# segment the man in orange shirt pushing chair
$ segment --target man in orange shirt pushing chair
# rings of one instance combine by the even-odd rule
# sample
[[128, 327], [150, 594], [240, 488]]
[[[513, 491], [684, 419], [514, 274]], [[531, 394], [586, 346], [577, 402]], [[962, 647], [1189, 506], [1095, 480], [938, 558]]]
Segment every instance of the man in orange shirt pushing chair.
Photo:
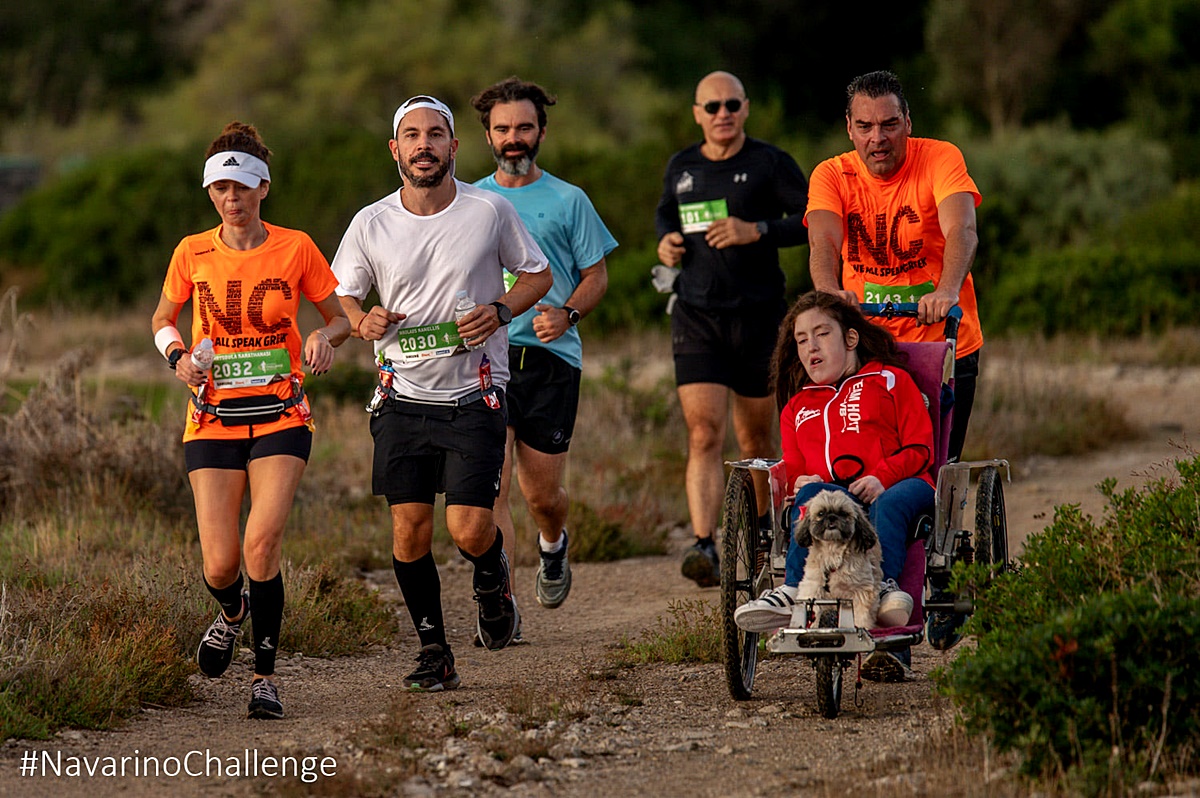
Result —
[[[982, 198], [957, 147], [946, 141], [911, 137], [912, 123], [900, 81], [892, 72], [876, 71], [855, 78], [847, 88], [846, 128], [855, 149], [824, 161], [812, 171], [805, 220], [809, 230], [810, 272], [816, 290], [842, 294], [856, 303], [918, 303], [918, 318], [878, 319], [900, 341], [942, 341], [942, 322], [955, 304], [964, 311], [956, 349], [954, 413], [949, 445], [949, 460], [959, 460], [974, 399], [982, 336], [971, 269], [978, 245], [975, 210]], [[935, 648], [947, 648], [957, 641], [959, 615], [942, 619], [933, 614], [928, 635]]]

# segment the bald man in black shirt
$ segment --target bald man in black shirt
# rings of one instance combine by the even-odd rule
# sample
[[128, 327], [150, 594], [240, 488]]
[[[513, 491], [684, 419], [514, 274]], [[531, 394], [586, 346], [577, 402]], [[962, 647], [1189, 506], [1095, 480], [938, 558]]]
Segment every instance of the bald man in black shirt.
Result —
[[[722, 451], [731, 403], [736, 437], [742, 458], [777, 456], [774, 443], [777, 412], [769, 387], [769, 363], [785, 308], [785, 278], [779, 266], [778, 248], [807, 243], [803, 219], [807, 201], [807, 179], [791, 156], [770, 144], [748, 137], [743, 129], [750, 107], [740, 80], [727, 72], [714, 72], [699, 82], [692, 111], [705, 140], [674, 155], [667, 166], [662, 195], [656, 211], [659, 259], [669, 267], [682, 267], [673, 287], [677, 297], [672, 313], [672, 341], [678, 393], [688, 431], [687, 496], [696, 543], [684, 557], [682, 573], [702, 587], [719, 584], [719, 568], [714, 539], [724, 482]], [[767, 511], [766, 482], [757, 486], [760, 516]]]

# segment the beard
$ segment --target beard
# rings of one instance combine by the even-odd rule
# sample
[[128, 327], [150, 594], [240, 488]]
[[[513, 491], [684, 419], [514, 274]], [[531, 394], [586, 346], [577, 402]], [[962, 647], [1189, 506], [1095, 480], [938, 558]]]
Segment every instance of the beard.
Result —
[[[441, 161], [432, 152], [425, 151], [418, 153], [412, 157], [407, 165], [401, 161], [397, 161], [399, 171], [406, 185], [415, 188], [432, 188], [440, 185], [449, 171], [451, 164], [451, 160]], [[419, 175], [412, 172], [407, 168], [421, 158], [432, 158], [434, 163], [438, 164], [439, 168], [435, 171], [430, 173]]]
[[510, 145], [507, 149], [503, 151], [493, 148], [493, 157], [499, 169], [504, 173], [515, 176], [526, 176], [530, 171], [537, 156], [540, 147], [540, 143], [531, 147], [521, 144]]

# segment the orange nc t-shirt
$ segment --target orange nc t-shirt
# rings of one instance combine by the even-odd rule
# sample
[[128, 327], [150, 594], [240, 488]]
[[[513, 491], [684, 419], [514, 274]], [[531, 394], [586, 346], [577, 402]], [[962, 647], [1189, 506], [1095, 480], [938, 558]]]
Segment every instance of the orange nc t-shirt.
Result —
[[[174, 251], [162, 289], [167, 299], [180, 304], [193, 301], [191, 339], [194, 348], [205, 336], [213, 340], [216, 358], [205, 401], [215, 405], [232, 398], [273, 395], [285, 400], [293, 396], [292, 376], [303, 382], [301, 335], [296, 322], [301, 296], [316, 304], [330, 296], [339, 284], [321, 252], [306, 233], [263, 223], [269, 235], [263, 244], [250, 251], [231, 250], [219, 237], [220, 227], [184, 238]], [[278, 421], [250, 426], [225, 426], [214, 415], [204, 414], [198, 429], [189, 422], [182, 440], [207, 439], [236, 440], [258, 437], [306, 424], [297, 408], [291, 408]]]
[[[807, 214], [815, 210], [829, 210], [843, 219], [842, 288], [854, 291], [862, 302], [915, 302], [935, 288], [942, 275], [945, 239], [939, 224], [938, 205], [949, 196], [963, 191], [971, 194], [977, 207], [982, 199], [958, 148], [946, 141], [911, 137], [907, 144], [907, 157], [899, 172], [886, 181], [874, 177], [854, 150], [819, 163], [810, 178]], [[968, 274], [960, 292], [959, 304], [963, 312], [956, 351], [959, 358], [977, 351], [983, 343], [972, 276]], [[939, 341], [943, 334], [942, 325], [919, 326], [913, 318], [898, 318], [878, 321], [902, 341]]]

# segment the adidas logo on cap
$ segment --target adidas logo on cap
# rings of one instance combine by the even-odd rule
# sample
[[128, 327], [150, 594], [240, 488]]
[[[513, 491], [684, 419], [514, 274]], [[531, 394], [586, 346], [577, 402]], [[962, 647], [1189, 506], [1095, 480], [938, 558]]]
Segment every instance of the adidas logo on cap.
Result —
[[233, 180], [251, 188], [256, 188], [260, 183], [271, 180], [268, 165], [264, 161], [248, 153], [237, 151], [223, 151], [214, 154], [205, 160], [203, 184], [204, 188], [219, 180]]

